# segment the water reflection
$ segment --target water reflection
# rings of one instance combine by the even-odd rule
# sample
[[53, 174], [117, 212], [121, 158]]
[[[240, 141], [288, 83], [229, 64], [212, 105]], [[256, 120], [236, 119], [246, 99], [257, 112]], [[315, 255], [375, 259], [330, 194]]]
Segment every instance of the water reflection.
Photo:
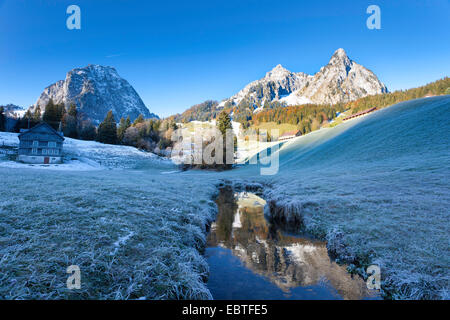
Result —
[[[264, 216], [265, 200], [252, 193], [243, 192], [234, 194], [232, 188], [223, 188], [217, 200], [219, 211], [216, 222], [212, 224], [208, 242], [207, 257], [210, 263], [210, 280], [208, 285], [216, 299], [254, 299], [258, 298], [277, 299], [291, 298], [296, 299], [331, 299], [335, 298], [352, 299], [360, 299], [371, 296], [367, 289], [363, 280], [356, 276], [352, 278], [347, 272], [345, 266], [340, 266], [329, 258], [325, 243], [297, 237], [283, 233], [277, 226], [268, 222]], [[231, 259], [222, 258], [226, 253], [240, 259], [240, 266]], [[244, 272], [243, 267], [261, 277], [257, 278]], [[255, 288], [266, 291], [263, 296], [260, 292], [255, 292]], [[282, 292], [280, 296], [276, 289]]]

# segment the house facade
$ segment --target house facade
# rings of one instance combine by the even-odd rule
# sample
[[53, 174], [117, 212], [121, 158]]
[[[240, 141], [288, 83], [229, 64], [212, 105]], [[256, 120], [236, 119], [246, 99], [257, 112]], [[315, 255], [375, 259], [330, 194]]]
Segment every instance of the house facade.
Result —
[[301, 136], [301, 132], [299, 130], [296, 130], [292, 131], [286, 132], [279, 137], [278, 140], [281, 141], [292, 139], [296, 137]]
[[18, 136], [20, 141], [19, 146], [18, 160], [26, 163], [41, 164], [47, 164], [62, 163], [62, 155], [64, 138], [62, 133], [55, 130], [49, 125], [46, 123], [41, 123], [30, 129], [23, 131]]

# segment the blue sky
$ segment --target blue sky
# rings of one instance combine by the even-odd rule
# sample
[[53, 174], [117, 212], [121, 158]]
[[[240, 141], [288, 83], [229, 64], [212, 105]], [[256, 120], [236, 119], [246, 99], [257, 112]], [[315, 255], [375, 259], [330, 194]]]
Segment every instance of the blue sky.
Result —
[[[91, 64], [112, 65], [134, 87], [151, 111], [163, 116], [181, 112], [192, 105], [208, 99], [221, 100], [234, 94], [249, 82], [261, 78], [278, 63], [292, 71], [313, 74], [326, 64], [336, 48], [344, 48], [352, 59], [374, 71], [390, 90], [411, 88], [436, 80], [450, 74], [450, 0], [328, 1], [273, 1], [257, 0], [197, 1], [73, 0], [0, 0], [0, 104], [12, 103], [24, 106], [32, 105], [45, 87], [65, 77], [66, 71]], [[81, 7], [81, 30], [67, 30], [66, 25], [66, 9], [71, 3]], [[372, 4], [381, 6], [382, 30], [368, 30], [366, 8]]]

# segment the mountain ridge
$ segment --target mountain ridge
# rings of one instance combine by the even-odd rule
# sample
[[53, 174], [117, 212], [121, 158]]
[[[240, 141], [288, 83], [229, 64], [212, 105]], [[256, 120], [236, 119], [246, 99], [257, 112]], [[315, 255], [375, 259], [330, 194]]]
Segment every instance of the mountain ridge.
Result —
[[327, 65], [321, 67], [319, 71], [312, 76], [303, 72], [291, 72], [279, 64], [267, 73], [263, 78], [251, 82], [237, 93], [229, 98], [222, 101], [219, 105], [221, 107], [230, 106], [237, 106], [244, 100], [257, 109], [263, 108], [267, 102], [280, 102], [288, 105], [315, 104], [333, 104], [343, 102], [349, 102], [370, 95], [389, 92], [387, 88], [372, 71], [350, 59], [344, 49], [340, 48], [334, 52]]
[[128, 115], [132, 121], [141, 114], [146, 118], [159, 118], [155, 114], [151, 113], [135, 90], [128, 82], [120, 76], [114, 67], [104, 66], [93, 64], [87, 66], [73, 69], [67, 72], [65, 80], [60, 80], [49, 86], [44, 89], [37, 101], [33, 106], [33, 109], [38, 106], [43, 110], [50, 99], [53, 99], [55, 104], [63, 104], [68, 108], [71, 104], [75, 104], [79, 110], [92, 120], [98, 123], [102, 121], [109, 110], [112, 110], [116, 122], [122, 117], [126, 118]]

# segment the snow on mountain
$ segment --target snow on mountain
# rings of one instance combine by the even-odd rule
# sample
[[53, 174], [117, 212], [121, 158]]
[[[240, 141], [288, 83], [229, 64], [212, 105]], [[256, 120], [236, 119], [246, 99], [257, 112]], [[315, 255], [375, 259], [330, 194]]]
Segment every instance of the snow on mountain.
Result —
[[273, 102], [277, 101], [291, 105], [298, 105], [310, 103], [321, 104], [332, 104], [340, 102], [348, 102], [365, 96], [370, 95], [388, 92], [386, 86], [378, 79], [374, 73], [362, 66], [351, 60], [343, 49], [338, 49], [333, 55], [327, 65], [323, 67], [314, 75], [308, 75], [302, 72], [296, 73], [290, 71], [279, 65], [266, 74], [264, 78], [252, 82], [235, 95], [228, 99], [221, 102], [220, 106], [225, 106], [228, 102], [233, 105], [237, 105], [243, 101], [246, 101], [254, 106], [259, 108], [263, 107], [266, 101]]
[[299, 73], [294, 73], [289, 71], [280, 64], [266, 74], [264, 78], [253, 82], [249, 84], [242, 90], [220, 105], [224, 105], [226, 102], [230, 102], [235, 105], [238, 105], [242, 100], [247, 99], [250, 103], [263, 105], [265, 101], [273, 101], [278, 100], [290, 94], [290, 93], [303, 87], [311, 76], [301, 72]]
[[86, 67], [73, 69], [67, 73], [65, 80], [61, 80], [44, 89], [34, 107], [39, 106], [43, 111], [50, 98], [57, 104], [63, 104], [68, 108], [71, 103], [76, 104], [80, 111], [95, 122], [102, 122], [108, 111], [111, 109], [117, 122], [122, 117], [130, 116], [132, 121], [142, 113], [145, 118], [158, 117], [150, 112], [132, 86], [124, 79], [120, 77], [115, 68], [91, 64]]
[[280, 99], [280, 102], [285, 103], [288, 105], [300, 105], [313, 103], [310, 99], [304, 96], [302, 96], [298, 94], [299, 90], [296, 90], [291, 94], [287, 96]]
[[8, 105], [3, 105], [4, 111], [6, 116], [15, 119], [17, 119], [21, 117], [26, 113], [26, 109], [22, 107], [12, 104], [6, 104]]
[[338, 49], [331, 58], [329, 63], [325, 66], [321, 68], [319, 72], [315, 74], [311, 82], [299, 91], [294, 94], [299, 97], [306, 97], [314, 103], [323, 104], [332, 104], [351, 101], [365, 96], [388, 92], [386, 87], [376, 76], [373, 72], [358, 64], [350, 59], [343, 49]]

